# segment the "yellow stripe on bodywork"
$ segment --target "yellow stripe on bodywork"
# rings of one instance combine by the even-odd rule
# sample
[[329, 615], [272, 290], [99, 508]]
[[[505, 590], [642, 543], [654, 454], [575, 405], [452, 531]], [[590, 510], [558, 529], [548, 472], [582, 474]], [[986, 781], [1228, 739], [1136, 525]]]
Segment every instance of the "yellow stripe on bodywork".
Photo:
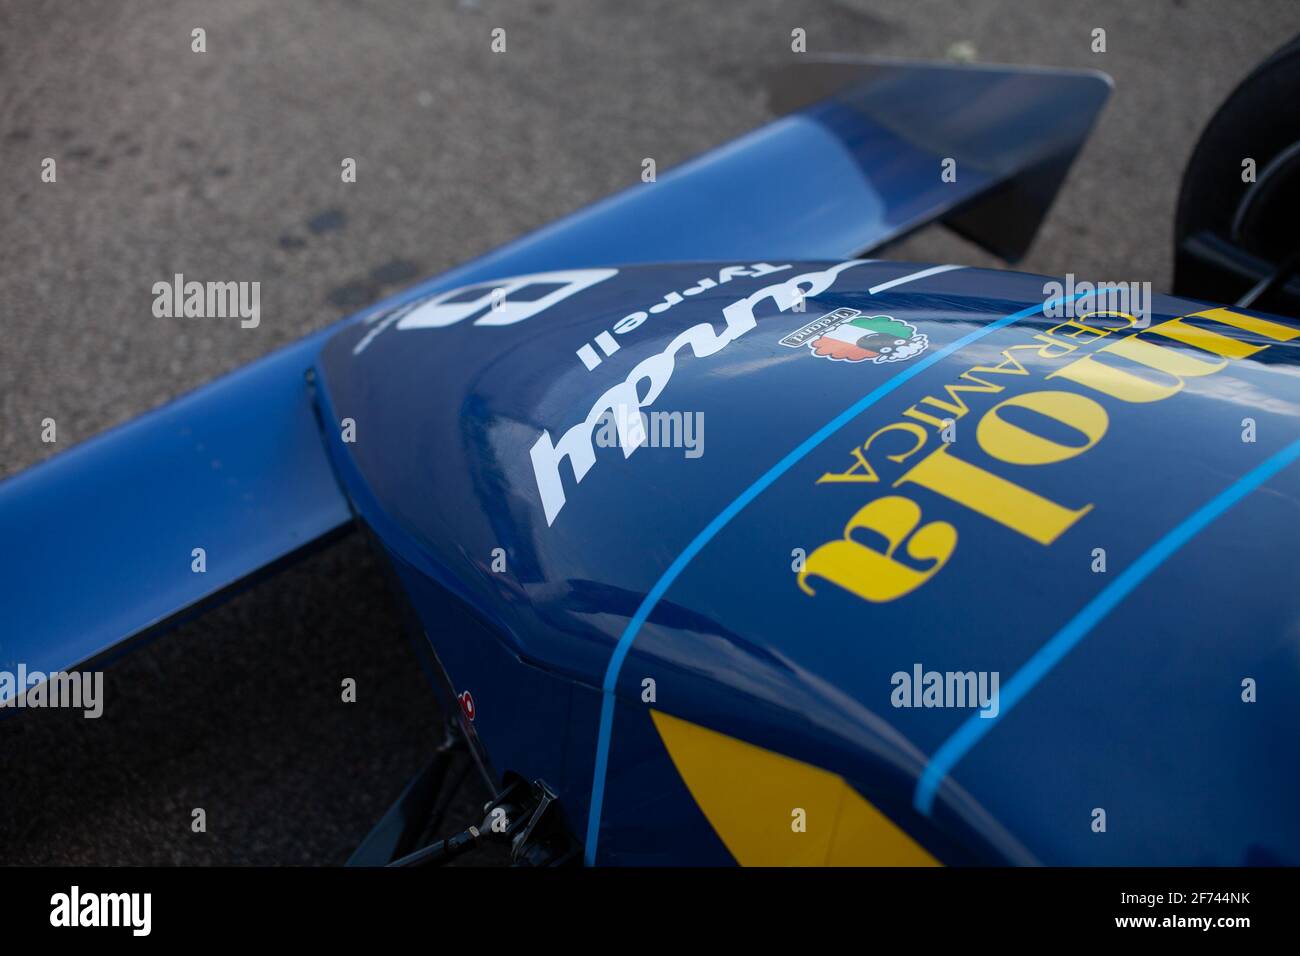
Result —
[[[684, 783], [724, 844], [742, 866], [933, 866], [942, 864], [856, 791], [839, 775], [654, 710], [651, 717]], [[796, 807], [805, 811], [806, 832], [797, 832], [791, 827]]]

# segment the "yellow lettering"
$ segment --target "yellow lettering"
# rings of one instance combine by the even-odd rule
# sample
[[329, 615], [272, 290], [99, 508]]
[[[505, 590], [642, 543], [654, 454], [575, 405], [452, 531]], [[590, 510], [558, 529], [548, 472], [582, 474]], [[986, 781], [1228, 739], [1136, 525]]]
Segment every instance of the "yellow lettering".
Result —
[[[1102, 337], [1109, 334], [1111, 330], [1095, 328], [1078, 319], [1068, 321], [1047, 330], [1046, 334], [1050, 336], [1059, 336], [1075, 339], [1085, 335], [1091, 337], [1083, 339], [1085, 343], [1093, 339]], [[1067, 333], [1059, 333], [1058, 330], [1069, 328], [1075, 330]]]
[[997, 393], [1004, 390], [1004, 386], [986, 382], [973, 376], [967, 371], [958, 377], [978, 382], [979, 386], [971, 385], [946, 385], [945, 390], [952, 401], [947, 403], [941, 399], [930, 396], [921, 399], [922, 403], [936, 407], [947, 412], [954, 419], [958, 419], [964, 416], [970, 409], [958, 392]]
[[937, 429], [942, 429], [945, 424], [944, 420], [919, 410], [913, 406], [903, 412], [904, 416], [923, 421], [931, 425]]
[[[817, 480], [816, 484], [851, 482], [879, 482], [879, 477], [868, 461], [863, 453], [869, 449], [876, 438], [885, 433], [893, 431], [904, 431], [914, 436], [915, 444], [909, 449], [899, 453], [885, 456], [887, 460], [900, 463], [920, 449], [928, 439], [928, 434], [921, 426], [910, 423], [896, 422], [881, 428], [870, 435], [860, 448], [855, 447], [850, 453], [857, 462], [843, 473], [826, 473]], [[861, 469], [863, 474], [853, 474]]]
[[[1078, 344], [1058, 341], [1051, 338], [1042, 333], [1038, 333], [1032, 337], [1043, 344], [1036, 352], [1041, 358], [1052, 359], [1061, 358], [1080, 348]], [[1054, 354], [1050, 351], [1055, 348], [1062, 350]], [[1027, 347], [1031, 348], [1034, 346], [1018, 346], [1014, 348]]]
[[[847, 525], [842, 539], [825, 543], [811, 553], [798, 577], [799, 587], [810, 596], [816, 593], [808, 583], [809, 577], [827, 580], [865, 600], [878, 603], [897, 599], [915, 590], [935, 575], [946, 563], [955, 549], [958, 534], [950, 523], [935, 521], [917, 528], [921, 520], [921, 508], [908, 498], [892, 495], [874, 500], [857, 511]], [[851, 537], [856, 530], [869, 530], [884, 537], [888, 545], [884, 553], [868, 547]], [[923, 572], [894, 559], [894, 555], [910, 534], [905, 553], [914, 560], [935, 562]]]
[[1049, 545], [1093, 508], [1092, 504], [1071, 510], [972, 464], [959, 460], [948, 453], [951, 446], [942, 444], [894, 482], [895, 487], [908, 482], [915, 483], [987, 517], [1043, 545]]
[[[1014, 349], [1033, 348], [1035, 346], [1021, 345], [1011, 347], [1001, 353], [1004, 357], [1004, 361], [995, 366], [977, 366], [972, 368], [968, 374], [973, 373], [1028, 375], [1028, 369], [1009, 353]], [[1008, 364], [1014, 367], [1010, 369], [1006, 368]]]
[[1227, 359], [1242, 359], [1263, 350], [1268, 345], [1251, 345], [1218, 332], [1188, 323], [1188, 318], [1202, 318], [1281, 342], [1290, 341], [1300, 336], [1300, 331], [1274, 322], [1234, 312], [1224, 308], [1217, 308], [1170, 320], [1151, 327], [1148, 331], [1209, 352]]
[[[1098, 402], [1073, 392], [1055, 391], [1038, 391], [1010, 398], [989, 409], [980, 420], [976, 433], [979, 444], [990, 455], [1012, 464], [1033, 465], [1054, 463], [1074, 457], [1092, 448], [1108, 429], [1108, 414]], [[1013, 407], [1022, 408], [1059, 421], [1084, 435], [1088, 443], [1081, 445], [1064, 445], [1030, 432], [1001, 418], [1000, 410]]]
[[1135, 315], [1116, 310], [1097, 310], [1080, 315], [1076, 321], [1083, 324], [1088, 324], [1086, 320], [1095, 316], [1102, 316], [1114, 318], [1122, 318], [1126, 320], [1126, 324], [1122, 326], [1110, 327], [1102, 325], [1095, 328], [1105, 329], [1105, 335], [1135, 325], [1137, 321]]
[[[1050, 380], [1060, 377], [1121, 400], [1133, 403], [1153, 402], [1170, 397], [1182, 389], [1186, 378], [1212, 374], [1226, 367], [1227, 360], [1208, 362], [1197, 359], [1183, 351], [1160, 346], [1146, 340], [1139, 335], [1133, 335], [1106, 346], [1093, 355], [1082, 357], [1046, 377]], [[1165, 383], [1098, 361], [1102, 355], [1119, 357], [1162, 373], [1166, 378]]]

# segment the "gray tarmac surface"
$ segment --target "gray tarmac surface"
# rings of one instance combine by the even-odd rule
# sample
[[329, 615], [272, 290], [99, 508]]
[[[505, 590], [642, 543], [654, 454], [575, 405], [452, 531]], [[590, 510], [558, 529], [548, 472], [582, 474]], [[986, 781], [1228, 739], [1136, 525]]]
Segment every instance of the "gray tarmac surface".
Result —
[[[1172, 214], [1182, 169], [1202, 126], [1240, 77], [1300, 30], [1300, 4], [1285, 2], [864, 2], [649, 3], [290, 0], [58, 3], [0, 0], [0, 477], [7, 476], [353, 311], [639, 179], [643, 156], [664, 169], [766, 121], [763, 64], [789, 56], [790, 29], [805, 28], [809, 50], [942, 60], [962, 44], [980, 61], [1101, 68], [1115, 78], [1114, 96], [1021, 269], [1170, 286]], [[114, 666], [106, 677], [110, 711], [98, 722], [52, 711], [0, 721], [0, 863], [338, 863], [344, 859], [440, 739], [441, 717], [399, 627], [394, 604], [364, 542], [354, 535]], [[154, 319], [152, 284], [174, 275], [262, 282], [262, 325], [246, 331], [236, 321]], [[892, 258], [998, 266], [997, 261], [937, 227], [888, 250]], [[468, 785], [456, 806], [467, 821], [484, 795]], [[358, 703], [339, 704], [340, 677], [358, 678]], [[59, 444], [42, 444], [40, 421], [57, 419]], [[357, 159], [358, 182], [340, 183], [341, 158]], [[208, 833], [190, 832], [191, 808], [206, 808]], [[490, 53], [490, 30], [507, 29], [507, 53]], [[56, 158], [58, 183], [40, 182], [42, 158]], [[1090, 52], [1093, 28], [1106, 28], [1108, 52]], [[193, 28], [207, 30], [207, 53], [190, 51]]]

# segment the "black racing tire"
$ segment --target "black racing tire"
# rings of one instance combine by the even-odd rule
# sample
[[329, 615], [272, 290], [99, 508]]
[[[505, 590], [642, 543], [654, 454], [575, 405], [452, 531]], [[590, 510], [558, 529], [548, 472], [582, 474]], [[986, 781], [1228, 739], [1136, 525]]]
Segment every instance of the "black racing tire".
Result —
[[[1181, 250], [1187, 237], [1204, 231], [1218, 235], [1253, 254], [1274, 261], [1294, 249], [1296, 240], [1288, 227], [1286, 239], [1279, 236], [1280, 202], [1290, 203], [1300, 192], [1300, 115], [1300, 37], [1296, 37], [1265, 60], [1242, 81], [1212, 117], [1198, 141], [1183, 175], [1175, 218], [1175, 250]], [[1248, 157], [1256, 162], [1256, 183], [1242, 182], [1243, 160]], [[1273, 170], [1285, 169], [1267, 188], [1248, 198], [1249, 191], [1265, 185], [1263, 175], [1274, 163]], [[1195, 284], [1193, 276], [1180, 276], [1176, 286]], [[1276, 248], [1279, 243], [1291, 243], [1291, 250]], [[1271, 206], [1261, 217], [1259, 206]], [[1259, 226], [1254, 232], [1242, 224]]]

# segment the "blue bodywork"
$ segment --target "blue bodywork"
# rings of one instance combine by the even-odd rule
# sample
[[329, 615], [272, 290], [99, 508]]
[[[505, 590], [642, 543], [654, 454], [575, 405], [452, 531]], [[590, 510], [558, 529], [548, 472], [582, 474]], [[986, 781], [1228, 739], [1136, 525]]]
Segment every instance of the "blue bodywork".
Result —
[[[712, 863], [744, 858], [656, 714], [831, 774], [937, 862], [1171, 864], [1300, 863], [1296, 752], [1300, 602], [1289, 572], [1300, 501], [1296, 322], [1157, 296], [1144, 323], [1109, 312], [1071, 320], [1075, 296], [1042, 276], [850, 258], [940, 217], [981, 238], [998, 203], [1020, 198], [1007, 221], [1042, 216], [1042, 188], [1076, 151], [1108, 89], [1095, 74], [877, 66], [854, 87], [432, 280], [0, 485], [1, 582], [8, 614], [0, 657], [42, 670], [76, 667], [199, 606], [359, 518], [382, 548], [455, 693], [473, 698], [462, 719], [490, 773], [546, 782], [591, 863]], [[899, 704], [895, 678], [913, 669], [1000, 674], [998, 712]], [[639, 446], [591, 415], [619, 405], [702, 423], [700, 449]], [[207, 573], [191, 572], [192, 548], [206, 548]]]
[[[1300, 508], [1296, 325], [1157, 296], [1145, 331], [1121, 317], [1045, 318], [1045, 277], [887, 262], [807, 263], [768, 261], [622, 269], [535, 316], [493, 327], [491, 306], [449, 326], [401, 326], [411, 308], [338, 333], [321, 354], [323, 420], [356, 422], [355, 442], [329, 429], [332, 458], [362, 520], [376, 532], [457, 690], [473, 692], [476, 734], [496, 766], [552, 785], [594, 863], [721, 862], [731, 858], [675, 772], [642, 694], [646, 677], [657, 684], [655, 709], [836, 773], [941, 861], [1220, 865], [1300, 860], [1300, 778], [1291, 759], [1300, 687], [1296, 650], [1300, 595], [1282, 583]], [[917, 502], [926, 521], [952, 525], [958, 546], [933, 579], [895, 599], [867, 600], [824, 579], [800, 588], [791, 555], [840, 539], [857, 509], [889, 494]], [[691, 458], [683, 448], [600, 446], [578, 482], [574, 456], [557, 464], [564, 504], [548, 519], [531, 451], [542, 435], [555, 444], [627, 376], [646, 408], [700, 416], [704, 453]], [[938, 449], [1018, 487], [1014, 516], [1047, 502], [1074, 515], [1050, 543], [902, 474]], [[781, 342], [813, 319], [845, 309], [904, 320], [929, 341], [922, 353], [898, 363], [834, 361]], [[1002, 674], [1000, 713], [891, 707], [891, 676], [914, 666]], [[798, 312], [769, 297], [755, 306], [756, 325], [716, 352], [682, 347], [673, 362], [634, 378], [678, 336], [704, 322], [720, 333], [733, 304], [794, 276], [822, 276], [842, 270]], [[1151, 374], [1160, 398], [1090, 388], [1072, 371], [1155, 347], [1186, 379]], [[986, 450], [997, 427], [1029, 431], [1061, 449], [1050, 462], [1007, 461]], [[1101, 435], [1033, 413], [1020, 397], [1049, 393], [1105, 420]], [[630, 315], [645, 315], [592, 370], [574, 353]], [[732, 277], [655, 315], [645, 307], [729, 273]], [[1096, 807], [1112, 815], [1104, 839], [1087, 825]], [[956, 425], [953, 443], [910, 409]], [[1269, 688], [1255, 704], [1242, 701], [1244, 678]], [[491, 282], [449, 299], [488, 302]], [[922, 572], [933, 564], [921, 550], [899, 560]], [[1244, 415], [1253, 418], [1255, 441], [1242, 441]], [[866, 481], [857, 450], [880, 476]], [[1225, 336], [1198, 339], [1184, 325]]]
[[[326, 468], [302, 378], [329, 332], [315, 334], [0, 484], [0, 592], [8, 615], [0, 640], [0, 662], [24, 662], [32, 670], [66, 669], [101, 656], [126, 640], [163, 626], [343, 526], [348, 518]], [[900, 66], [874, 67], [870, 77], [835, 98], [783, 118], [663, 175], [657, 183], [634, 186], [350, 318], [344, 326], [437, 291], [506, 275], [607, 264], [777, 256], [812, 258], [854, 255], [886, 242], [1077, 150], [1110, 89], [1100, 74]], [[923, 140], [898, 126], [903, 106], [926, 118]], [[961, 160], [956, 183], [938, 176], [945, 156]], [[191, 572], [195, 547], [206, 551], [207, 573]]]

